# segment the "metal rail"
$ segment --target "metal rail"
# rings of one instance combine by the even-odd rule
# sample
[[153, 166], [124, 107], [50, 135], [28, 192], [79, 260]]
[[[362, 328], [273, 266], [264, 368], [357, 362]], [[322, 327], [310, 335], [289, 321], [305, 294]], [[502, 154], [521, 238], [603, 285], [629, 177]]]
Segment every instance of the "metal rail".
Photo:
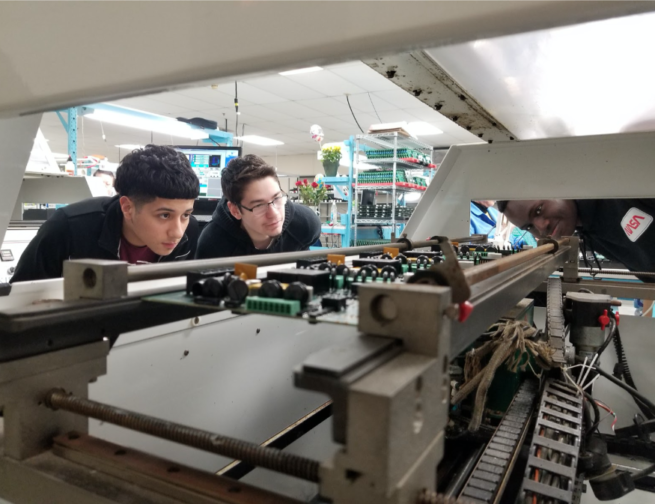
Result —
[[588, 274], [592, 276], [599, 275], [608, 275], [631, 276], [636, 276], [651, 277], [655, 278], [655, 272], [637, 271], [632, 271], [625, 269], [610, 269], [578, 268], [578, 273], [584, 273]]
[[[309, 251], [290, 252], [275, 254], [269, 254], [198, 260], [192, 261], [182, 261], [174, 263], [164, 263], [148, 265], [128, 266], [128, 281], [133, 282], [180, 276], [185, 275], [191, 270], [226, 268], [232, 268], [235, 263], [246, 263], [258, 266], [268, 266], [289, 263], [299, 260], [325, 257], [329, 254], [356, 255], [361, 253], [382, 251], [384, 247], [396, 247], [401, 251], [438, 245], [437, 241], [428, 240], [424, 241], [412, 241], [411, 246], [402, 241], [381, 245], [376, 245]], [[471, 237], [457, 238], [450, 241], [481, 242], [487, 238], [483, 235], [476, 235]]]
[[567, 238], [559, 241], [557, 246], [552, 243], [549, 243], [505, 257], [475, 266], [464, 271], [464, 275], [469, 285], [473, 285], [519, 265], [530, 261], [536, 258], [555, 251], [561, 246], [568, 246], [569, 242]]
[[266, 447], [156, 418], [67, 394], [62, 389], [53, 389], [47, 393], [44, 404], [54, 410], [59, 409], [96, 419], [182, 444], [220, 455], [240, 460], [254, 466], [261, 467], [314, 482], [318, 482], [319, 462], [271, 448]]

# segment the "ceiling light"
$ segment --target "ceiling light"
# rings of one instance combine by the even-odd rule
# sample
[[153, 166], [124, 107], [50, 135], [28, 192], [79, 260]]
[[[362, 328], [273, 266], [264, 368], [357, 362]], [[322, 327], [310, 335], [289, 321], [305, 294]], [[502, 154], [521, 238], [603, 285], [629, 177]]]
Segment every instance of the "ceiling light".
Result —
[[411, 134], [415, 136], [436, 135], [442, 134], [443, 131], [426, 122], [412, 122], [407, 125], [405, 129]]
[[[138, 110], [115, 106], [111, 106], [111, 110], [107, 110], [90, 106], [91, 112], [83, 116], [86, 118], [106, 123], [108, 123], [148, 131], [155, 132], [178, 137], [196, 140], [209, 138], [208, 134], [202, 130], [194, 128], [188, 124], [176, 120], [168, 117], [143, 112]], [[104, 106], [103, 103], [98, 106]]]
[[121, 149], [129, 150], [131, 151], [136, 149], [140, 149], [144, 147], [143, 145], [131, 144], [120, 144], [122, 145], [117, 145], [115, 146]]
[[256, 135], [246, 135], [239, 137], [234, 137], [234, 140], [240, 140], [244, 142], [258, 145], [267, 146], [272, 146], [283, 145], [284, 142]]
[[314, 67], [309, 67], [292, 70], [288, 71], [280, 72], [279, 75], [287, 76], [308, 73], [323, 70], [323, 68], [316, 66], [312, 66]]

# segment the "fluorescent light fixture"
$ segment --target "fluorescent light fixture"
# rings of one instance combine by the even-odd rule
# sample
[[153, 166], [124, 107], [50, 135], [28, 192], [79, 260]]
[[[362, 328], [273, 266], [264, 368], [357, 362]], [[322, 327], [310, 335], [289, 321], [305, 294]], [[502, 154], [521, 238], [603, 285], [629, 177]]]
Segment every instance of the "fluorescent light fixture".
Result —
[[323, 70], [323, 67], [314, 66], [313, 67], [309, 67], [292, 70], [288, 71], [280, 72], [279, 75], [287, 76], [308, 73]]
[[256, 135], [246, 135], [239, 137], [234, 137], [234, 140], [240, 140], [244, 142], [258, 145], [267, 146], [272, 146], [283, 145], [284, 142]]
[[112, 106], [112, 110], [107, 110], [100, 108], [96, 108], [90, 113], [84, 115], [85, 118], [102, 122], [148, 131], [194, 140], [205, 139], [209, 137], [207, 133], [199, 129], [196, 129], [187, 124], [168, 117], [147, 113], [137, 110], [124, 107]]
[[412, 122], [408, 123], [405, 129], [411, 134], [415, 136], [438, 135], [443, 133], [443, 131], [430, 124], [426, 122]]
[[143, 145], [131, 144], [120, 144], [122, 145], [117, 145], [115, 146], [121, 149], [129, 150], [131, 151], [136, 149], [140, 149], [144, 147]]

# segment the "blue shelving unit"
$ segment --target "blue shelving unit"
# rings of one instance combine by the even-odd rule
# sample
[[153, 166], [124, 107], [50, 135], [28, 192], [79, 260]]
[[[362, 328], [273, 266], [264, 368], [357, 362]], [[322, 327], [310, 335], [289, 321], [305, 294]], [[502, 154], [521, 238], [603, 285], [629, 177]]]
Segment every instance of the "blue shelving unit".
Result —
[[[347, 201], [348, 205], [348, 216], [344, 229], [334, 229], [330, 228], [330, 232], [334, 234], [342, 234], [342, 247], [346, 247], [351, 245], [352, 237], [352, 212], [353, 198], [354, 168], [354, 157], [355, 139], [352, 135], [344, 144], [349, 147], [349, 169], [347, 177], [323, 177], [324, 184], [333, 186], [342, 199]], [[342, 191], [344, 186], [347, 188], [346, 192]]]

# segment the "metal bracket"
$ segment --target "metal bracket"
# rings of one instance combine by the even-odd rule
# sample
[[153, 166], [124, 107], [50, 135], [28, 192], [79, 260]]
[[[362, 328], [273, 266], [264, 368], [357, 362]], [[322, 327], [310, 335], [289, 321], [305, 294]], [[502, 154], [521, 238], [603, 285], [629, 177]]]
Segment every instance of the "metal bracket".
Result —
[[65, 261], [63, 266], [64, 280], [64, 297], [65, 301], [80, 299], [116, 299], [127, 295], [128, 289], [128, 263], [121, 261], [99, 260], [88, 259], [84, 260], [77, 260]]
[[546, 236], [548, 237], [540, 239], [538, 241], [538, 246], [541, 246], [547, 244], [553, 244], [554, 248], [551, 252], [553, 254], [557, 253], [559, 249], [559, 242], [550, 236]]
[[439, 246], [444, 256], [444, 262], [434, 265], [428, 270], [418, 271], [409, 279], [408, 283], [427, 284], [434, 284], [451, 287], [452, 292], [452, 303], [462, 303], [470, 298], [471, 292], [470, 288], [457, 259], [454, 253], [452, 245], [447, 237], [435, 236], [430, 239], [439, 242]]
[[580, 282], [578, 266], [579, 266], [579, 244], [580, 240], [578, 236], [569, 237], [570, 250], [566, 261], [563, 267], [563, 282], [575, 283]]

